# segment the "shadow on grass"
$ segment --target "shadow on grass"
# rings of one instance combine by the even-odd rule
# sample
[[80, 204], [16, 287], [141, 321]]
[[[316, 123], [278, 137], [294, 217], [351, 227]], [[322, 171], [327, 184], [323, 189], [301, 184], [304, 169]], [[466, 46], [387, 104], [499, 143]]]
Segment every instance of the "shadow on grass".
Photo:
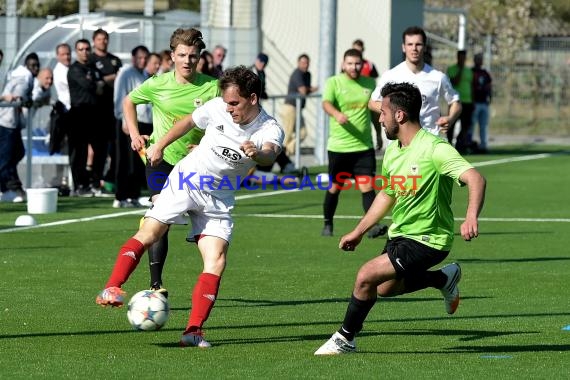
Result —
[[[357, 340], [365, 337], [388, 336], [405, 336], [409, 337], [420, 336], [439, 336], [443, 337], [452, 336], [458, 336], [460, 341], [472, 341], [511, 335], [528, 334], [535, 334], [539, 332], [517, 331], [503, 332], [479, 330], [446, 330], [416, 330], [394, 331], [364, 331], [358, 334]], [[263, 344], [272, 343], [283, 343], [312, 341], [324, 343], [334, 331], [331, 331], [325, 335], [321, 334], [305, 334], [269, 337], [255, 337], [251, 336], [244, 338], [232, 338], [217, 340], [211, 342], [214, 346]], [[157, 346], [166, 348], [179, 347], [178, 343], [156, 343]], [[466, 349], [472, 348], [468, 346], [461, 346]], [[434, 353], [437, 351], [428, 351], [427, 353]], [[392, 347], [389, 352], [394, 352]], [[454, 348], [450, 348], [447, 350], [454, 350]], [[402, 350], [398, 353], [404, 353]], [[365, 352], [371, 353], [369, 350]]]
[[[271, 300], [260, 300], [236, 298], [218, 298], [215, 306], [218, 310], [219, 308], [252, 307], [275, 307], [286, 306], [309, 305], [316, 304], [337, 303], [348, 304], [350, 298], [336, 298], [324, 299], [302, 300], [285, 300], [281, 301]], [[378, 304], [387, 302], [392, 303], [427, 302], [441, 302], [443, 298], [430, 298], [392, 297], [390, 298], [379, 298]], [[462, 297], [462, 300], [473, 299], [484, 299], [490, 297], [477, 296], [479, 297]], [[188, 310], [188, 308], [179, 308], [171, 307], [171, 310]]]
[[463, 258], [458, 262], [462, 263], [509, 263], [507, 262], [513, 263], [536, 262], [566, 261], [570, 261], [570, 257], [534, 257], [532, 258], [498, 258], [488, 259], [472, 258], [474, 259]]

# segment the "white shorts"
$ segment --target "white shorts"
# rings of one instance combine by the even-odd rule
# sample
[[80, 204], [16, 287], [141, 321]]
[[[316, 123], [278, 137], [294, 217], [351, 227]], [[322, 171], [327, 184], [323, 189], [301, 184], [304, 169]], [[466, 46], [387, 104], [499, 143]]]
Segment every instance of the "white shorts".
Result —
[[233, 221], [231, 215], [231, 211], [234, 206], [234, 198], [221, 199], [203, 191], [186, 187], [180, 190], [175, 184], [177, 183], [176, 179], [177, 173], [173, 179], [171, 174], [176, 172], [174, 169], [169, 177], [170, 181], [168, 186], [162, 190], [158, 198], [151, 208], [146, 212], [145, 217], [150, 217], [166, 224], [188, 224], [187, 213], [190, 218], [192, 229], [192, 236], [200, 235], [215, 236], [230, 242], [233, 228]]

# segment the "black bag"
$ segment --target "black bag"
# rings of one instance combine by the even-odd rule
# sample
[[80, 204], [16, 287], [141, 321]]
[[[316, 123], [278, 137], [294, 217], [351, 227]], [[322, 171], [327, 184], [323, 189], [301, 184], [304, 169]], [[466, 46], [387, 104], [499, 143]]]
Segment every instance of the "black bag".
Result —
[[64, 144], [67, 133], [67, 125], [68, 113], [66, 109], [64, 104], [58, 101], [53, 105], [50, 115], [50, 131], [49, 152], [51, 156], [56, 153], [60, 153]]

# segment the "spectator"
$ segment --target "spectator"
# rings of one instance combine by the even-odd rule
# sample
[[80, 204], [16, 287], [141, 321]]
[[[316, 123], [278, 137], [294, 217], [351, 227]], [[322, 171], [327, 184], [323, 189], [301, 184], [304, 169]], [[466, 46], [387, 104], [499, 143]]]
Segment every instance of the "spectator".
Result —
[[[93, 169], [92, 173], [94, 186], [98, 180], [100, 185], [95, 187], [95, 195], [102, 195], [105, 189], [100, 189], [103, 180], [111, 183], [106, 186], [107, 189], [114, 187], [115, 180], [116, 155], [115, 151], [116, 141], [113, 95], [115, 79], [119, 70], [122, 66], [122, 62], [119, 58], [108, 51], [109, 37], [108, 32], [102, 29], [98, 29], [93, 32], [92, 38], [93, 44], [93, 50], [89, 57], [89, 64], [93, 65], [99, 72], [105, 84], [103, 88], [103, 92], [97, 96], [97, 106], [98, 110], [97, 114], [99, 125], [99, 134], [93, 136], [94, 139], [103, 139], [104, 145], [98, 141], [92, 144], [93, 152]], [[109, 157], [109, 168], [106, 174], [103, 173], [107, 157]], [[102, 150], [95, 150], [95, 146]]]
[[[424, 56], [427, 38], [424, 30], [419, 27], [408, 27], [402, 34], [402, 49], [406, 60], [393, 68], [382, 74], [369, 102], [369, 109], [379, 113], [381, 102], [380, 90], [388, 82], [400, 83], [409, 82], [416, 85], [421, 92], [423, 101], [420, 113], [421, 119], [420, 125], [432, 134], [439, 135], [440, 131], [445, 134], [449, 126], [455, 122], [461, 113], [461, 104], [459, 100], [459, 96], [453, 88], [447, 76], [443, 73], [433, 68], [424, 61]], [[444, 102], [449, 105], [448, 114], [445, 116], [440, 104]]]
[[[25, 155], [25, 150], [22, 138], [22, 128], [26, 126], [22, 116], [23, 112], [22, 107], [0, 107], [0, 183], [1, 201], [18, 203], [25, 202], [25, 193], [17, 171], [17, 165]], [[27, 105], [32, 100], [32, 95], [34, 87], [34, 79], [39, 73], [40, 62], [37, 53], [30, 53], [25, 57], [24, 64], [17, 67], [8, 74], [7, 81], [2, 94], [2, 100], [11, 102], [18, 100]]]
[[[127, 126], [123, 124], [123, 100], [130, 92], [147, 80], [144, 72], [150, 51], [144, 46], [140, 45], [133, 49], [131, 53], [132, 59], [131, 66], [120, 71], [115, 81], [114, 98], [114, 113], [116, 120], [116, 159], [115, 176], [116, 180], [115, 199], [113, 203], [113, 208], [142, 207], [138, 200], [141, 194], [141, 188], [145, 183], [145, 166], [138, 153], [131, 149]], [[152, 110], [145, 104], [140, 104], [136, 112], [138, 127], [141, 134], [150, 136], [153, 132], [152, 123]]]
[[207, 75], [214, 77], [213, 71], [214, 71], [213, 57], [211, 53], [206, 50], [205, 50], [201, 53], [200, 57], [196, 70], [201, 73]]
[[[328, 173], [333, 183], [326, 192], [323, 205], [324, 219], [324, 225], [321, 236], [333, 236], [333, 219], [338, 203], [341, 190], [340, 176], [358, 179], [362, 198], [362, 205], [366, 213], [370, 209], [376, 195], [373, 186], [373, 178], [376, 173], [376, 162], [372, 139], [370, 113], [368, 106], [370, 95], [376, 86], [373, 78], [361, 76], [362, 54], [358, 49], [349, 49], [344, 54], [342, 72], [326, 80], [322, 104], [324, 110], [329, 116], [329, 134], [327, 146], [328, 154]], [[388, 226], [377, 224], [369, 230], [368, 237], [375, 238], [385, 234]]]
[[256, 58], [255, 62], [249, 69], [254, 72], [260, 79], [261, 83], [261, 99], [269, 99], [266, 91], [266, 81], [265, 68], [267, 65], [269, 59], [267, 55], [263, 53], [259, 53]]
[[281, 116], [282, 124], [285, 134], [285, 139], [284, 146], [287, 153], [291, 155], [295, 153], [296, 110], [296, 99], [300, 96], [302, 97], [300, 102], [301, 108], [301, 125], [299, 126], [300, 134], [300, 141], [302, 142], [306, 135], [305, 123], [302, 114], [302, 110], [305, 106], [305, 96], [317, 91], [319, 88], [311, 86], [311, 74], [309, 71], [310, 60], [308, 54], [301, 54], [298, 58], [297, 63], [297, 67], [291, 75], [288, 84], [287, 97], [281, 111]]
[[101, 138], [100, 128], [97, 105], [97, 95], [102, 93], [105, 84], [98, 70], [89, 64], [89, 56], [91, 49], [89, 41], [85, 39], [79, 39], [75, 44], [76, 61], [70, 65], [67, 77], [70, 95], [70, 103], [68, 137], [69, 157], [76, 196], [91, 197], [100, 186], [100, 178], [91, 179], [86, 168], [89, 143], [98, 154], [94, 161], [97, 166], [94, 170], [98, 173], [102, 173], [105, 162], [107, 140]]
[[216, 78], [222, 77], [221, 76], [223, 72], [223, 62], [225, 58], [227, 53], [227, 49], [224, 46], [220, 45], [216, 45], [212, 52], [214, 68], [213, 71], [213, 76]]
[[159, 53], [150, 53], [148, 56], [147, 63], [145, 67], [144, 72], [145, 78], [148, 78], [158, 74], [161, 65], [162, 59]]
[[[466, 57], [467, 53], [464, 49], [457, 52], [457, 63], [448, 68], [447, 73], [454, 88], [459, 93], [462, 109], [460, 120], [461, 128], [455, 144], [457, 150], [461, 153], [466, 153], [471, 143], [469, 140], [469, 132], [471, 128], [473, 109], [472, 90], [473, 92], [473, 71], [465, 66]], [[454, 135], [454, 124], [450, 124], [447, 134], [448, 141], [452, 143]]]
[[[492, 94], [492, 79], [488, 71], [483, 68], [483, 55], [480, 53], [474, 56], [473, 79], [473, 93], [474, 109], [472, 121], [472, 128], [478, 123], [480, 140], [478, 148], [475, 152], [484, 154], [488, 152], [488, 135], [489, 113], [489, 106], [491, 102]], [[469, 134], [472, 135], [472, 130]]]
[[172, 70], [174, 66], [174, 63], [171, 55], [172, 51], [168, 49], [164, 49], [166, 50], [162, 50], [160, 54], [161, 58], [161, 63], [160, 68], [158, 72], [158, 74], [160, 74], [168, 72]]

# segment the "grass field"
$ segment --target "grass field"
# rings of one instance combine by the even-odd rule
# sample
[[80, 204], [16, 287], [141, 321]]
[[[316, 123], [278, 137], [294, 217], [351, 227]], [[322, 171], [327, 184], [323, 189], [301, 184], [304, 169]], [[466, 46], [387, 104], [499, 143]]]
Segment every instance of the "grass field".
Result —
[[[338, 237], [355, 225], [362, 211], [359, 193], [347, 190], [341, 197], [335, 225], [335, 238], [320, 237], [323, 191], [240, 192], [235, 214], [236, 228], [218, 301], [206, 326], [207, 339], [214, 345], [208, 350], [178, 348], [178, 339], [186, 323], [192, 287], [202, 265], [195, 247], [184, 242], [186, 228], [174, 225], [170, 235], [171, 249], [165, 272], [172, 310], [170, 321], [160, 332], [135, 332], [127, 322], [125, 309], [102, 309], [93, 302], [109, 275], [120, 245], [136, 231], [141, 212], [112, 210], [109, 199], [59, 198], [58, 213], [35, 216], [40, 224], [37, 228], [13, 228], [15, 217], [26, 213], [25, 205], [0, 203], [0, 258], [2, 291], [0, 295], [0, 378], [169, 379], [173, 378], [340, 379], [567, 379], [570, 372], [570, 331], [562, 329], [570, 324], [570, 184], [568, 147], [537, 147], [530, 149], [511, 147], [487, 156], [469, 156], [488, 180], [487, 199], [480, 223], [481, 237], [467, 244], [458, 235], [448, 261], [459, 261], [463, 267], [462, 302], [455, 316], [447, 316], [439, 290], [431, 289], [391, 299], [381, 299], [372, 310], [357, 341], [359, 353], [340, 357], [314, 357], [313, 352], [338, 328], [343, 318], [357, 269], [383, 247], [386, 239], [364, 240], [355, 253], [347, 254], [337, 249]], [[148, 286], [147, 256], [124, 288], [130, 295]], [[454, 205], [457, 232], [466, 206], [466, 189], [455, 188]], [[311, 168], [312, 175], [323, 168]]]

